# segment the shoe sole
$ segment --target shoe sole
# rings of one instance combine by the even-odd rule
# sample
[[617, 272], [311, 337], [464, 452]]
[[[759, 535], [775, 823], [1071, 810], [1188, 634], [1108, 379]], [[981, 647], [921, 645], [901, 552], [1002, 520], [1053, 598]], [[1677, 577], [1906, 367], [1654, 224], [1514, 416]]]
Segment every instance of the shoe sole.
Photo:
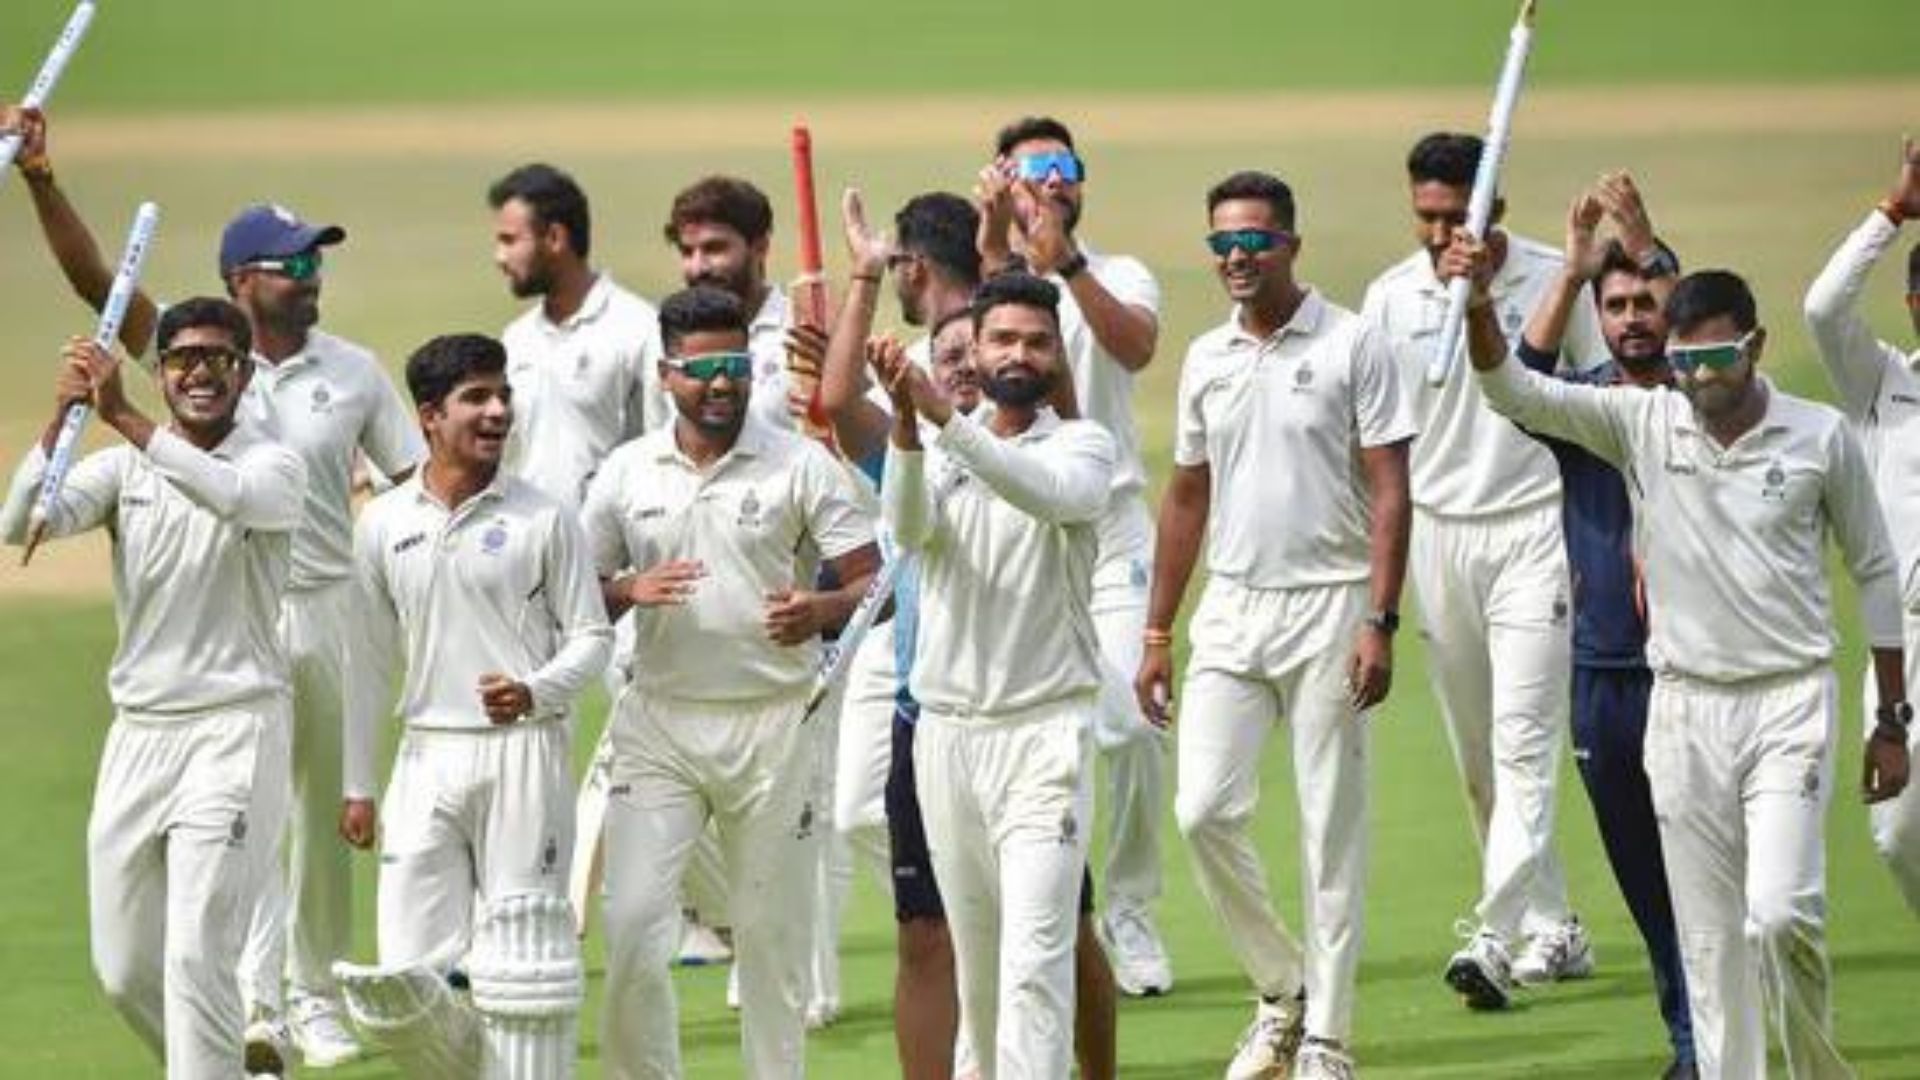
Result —
[[249, 1041], [245, 1048], [244, 1067], [249, 1075], [285, 1076], [287, 1064], [285, 1058], [272, 1043]]
[[1509, 994], [1489, 977], [1478, 965], [1469, 961], [1460, 960], [1451, 962], [1445, 972], [1444, 979], [1449, 986], [1462, 996], [1469, 1008], [1480, 1011], [1498, 1011], [1506, 1008], [1510, 1002]]

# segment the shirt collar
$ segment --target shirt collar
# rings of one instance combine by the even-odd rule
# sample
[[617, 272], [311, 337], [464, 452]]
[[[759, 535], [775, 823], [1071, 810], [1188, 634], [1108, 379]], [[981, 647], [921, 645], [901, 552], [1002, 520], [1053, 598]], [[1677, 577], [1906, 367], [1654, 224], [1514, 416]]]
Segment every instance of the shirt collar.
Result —
[[[767, 455], [774, 441], [773, 432], [753, 411], [749, 405], [745, 420], [733, 446], [714, 463], [716, 467], [738, 456], [749, 457], [762, 457]], [[653, 459], [660, 464], [680, 464], [693, 469], [692, 461], [680, 450], [676, 435], [679, 418], [677, 414], [662, 428], [652, 454]]]
[[[1756, 375], [1757, 380], [1767, 389], [1767, 404], [1765, 413], [1754, 427], [1735, 441], [1735, 446], [1748, 439], [1765, 434], [1771, 434], [1787, 430], [1791, 426], [1781, 413], [1781, 393], [1766, 375]], [[1696, 435], [1703, 434], [1690, 401], [1685, 400], [1684, 393], [1675, 387], [1672, 392], [1681, 395], [1685, 407], [1676, 411], [1674, 430]]]
[[751, 321], [749, 329], [750, 334], [767, 329], [784, 329], [790, 322], [789, 301], [783, 289], [775, 287], [769, 289], [765, 299]]
[[427, 463], [423, 460], [398, 490], [408, 491], [415, 505], [428, 505], [444, 513], [467, 511], [484, 503], [501, 501], [507, 496], [507, 485], [512, 481], [509, 472], [505, 467], [497, 469], [492, 479], [482, 490], [457, 509], [448, 507], [423, 485]]
[[1230, 331], [1229, 346], [1247, 345], [1262, 346], [1271, 342], [1276, 344], [1289, 336], [1310, 336], [1315, 333], [1324, 315], [1325, 301], [1316, 289], [1307, 285], [1302, 301], [1287, 322], [1266, 339], [1260, 339], [1246, 329], [1242, 321], [1242, 307], [1235, 304], [1228, 321]]
[[596, 276], [578, 309], [558, 324], [547, 317], [543, 301], [536, 309], [539, 313], [539, 319], [544, 326], [562, 332], [570, 331], [596, 320], [606, 309], [610, 301], [614, 284], [609, 274], [600, 271]]

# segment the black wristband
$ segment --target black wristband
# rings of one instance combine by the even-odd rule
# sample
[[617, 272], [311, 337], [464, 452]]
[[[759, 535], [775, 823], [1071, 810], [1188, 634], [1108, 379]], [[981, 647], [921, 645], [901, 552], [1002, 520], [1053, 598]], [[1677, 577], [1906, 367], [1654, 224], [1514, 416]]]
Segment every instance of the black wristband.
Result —
[[1070, 280], [1079, 274], [1085, 272], [1088, 268], [1089, 263], [1085, 254], [1077, 251], [1056, 270], [1062, 280]]

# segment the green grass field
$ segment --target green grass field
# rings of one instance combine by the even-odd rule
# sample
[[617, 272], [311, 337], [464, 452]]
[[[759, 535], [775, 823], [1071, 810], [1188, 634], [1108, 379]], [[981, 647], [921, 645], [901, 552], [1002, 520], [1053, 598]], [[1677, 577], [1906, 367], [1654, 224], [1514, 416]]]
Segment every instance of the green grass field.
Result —
[[[272, 197], [353, 233], [329, 264], [325, 324], [397, 360], [432, 332], [501, 328], [517, 309], [490, 265], [485, 183], [518, 161], [547, 156], [576, 172], [595, 200], [597, 262], [653, 297], [674, 285], [659, 225], [673, 190], [705, 171], [754, 176], [773, 196], [781, 229], [792, 219], [784, 130], [802, 108], [814, 124], [824, 193], [858, 182], [880, 209], [933, 186], [963, 190], [996, 126], [1015, 113], [1069, 104], [1094, 169], [1084, 233], [1104, 249], [1143, 255], [1164, 285], [1163, 346], [1137, 397], [1155, 472], [1166, 469], [1174, 381], [1183, 343], [1224, 315], [1200, 240], [1204, 187], [1236, 167], [1267, 167], [1294, 182], [1302, 208], [1306, 276], [1345, 304], [1409, 245], [1399, 160], [1427, 126], [1478, 127], [1512, 7], [1504, 1], [1286, 5], [1226, 0], [1199, 17], [1176, 5], [918, 8], [838, 0], [808, 10], [756, 0], [707, 5], [549, 4], [536, 14], [492, 0], [341, 1], [294, 16], [285, 6], [202, 0], [110, 4], [61, 95], [53, 143], [63, 182], [111, 248], [139, 199], [157, 199], [166, 213], [148, 281], [165, 298], [212, 290], [217, 230], [240, 203]], [[1781, 0], [1548, 4], [1533, 78], [1541, 97], [1521, 114], [1508, 188], [1515, 229], [1554, 242], [1567, 199], [1602, 168], [1633, 168], [1659, 225], [1690, 266], [1735, 266], [1753, 280], [1774, 338], [1767, 364], [1790, 389], [1827, 397], [1798, 316], [1799, 295], [1836, 241], [1890, 181], [1901, 127], [1920, 120], [1905, 0], [1857, 0], [1820, 9]], [[1468, 1015], [1436, 977], [1475, 892], [1477, 859], [1415, 636], [1406, 635], [1392, 702], [1376, 722], [1372, 878], [1356, 1047], [1368, 1074], [1393, 1077], [1656, 1076], [1665, 1048], [1638, 945], [1600, 855], [1585, 798], [1568, 767], [1559, 830], [1575, 903], [1599, 942], [1598, 977], [1538, 994], [1506, 1016]], [[95, 989], [87, 961], [82, 840], [94, 765], [110, 714], [101, 683], [114, 638], [103, 547], [86, 543], [0, 575], [0, 777], [1, 925], [0, 1078], [144, 1076], [154, 1067]], [[1865, 1077], [1920, 1077], [1920, 1035], [1909, 1025], [1920, 936], [1868, 847], [1863, 809], [1842, 797], [1832, 811], [1830, 885], [1838, 1034]], [[1163, 920], [1179, 979], [1172, 997], [1122, 1005], [1122, 1074], [1170, 1080], [1216, 1075], [1249, 1009], [1245, 982], [1198, 896], [1169, 816]], [[92, 326], [45, 256], [17, 177], [0, 187], [0, 461], [8, 471], [47, 416], [52, 363], [61, 339]], [[863, 874], [845, 936], [845, 1019], [810, 1044], [811, 1074], [832, 1079], [892, 1074], [892, 925], [887, 904]], [[679, 976], [689, 1075], [707, 1079], [740, 1074], [720, 971]], [[65, 2], [17, 0], [0, 10], [0, 93], [16, 93], [66, 10]], [[1291, 792], [1283, 750], [1274, 749], [1261, 836], [1284, 901], [1297, 898]], [[1868, 311], [1886, 337], [1908, 340], [1893, 271], [1877, 276]], [[368, 141], [364, 122], [403, 108], [426, 124], [425, 138]], [[1862, 659], [1848, 590], [1842, 589], [1843, 667], [1851, 717]], [[588, 1021], [583, 1076], [597, 1076], [597, 1019]], [[792, 273], [792, 236], [779, 232], [773, 273]], [[371, 955], [371, 889], [364, 889], [359, 953]], [[1752, 107], [1709, 109], [1713, 92], [1751, 94]], [[222, 137], [241, 122], [275, 149]], [[173, 133], [177, 149], [137, 138], [149, 125]], [[338, 1076], [393, 1076], [380, 1062]]]

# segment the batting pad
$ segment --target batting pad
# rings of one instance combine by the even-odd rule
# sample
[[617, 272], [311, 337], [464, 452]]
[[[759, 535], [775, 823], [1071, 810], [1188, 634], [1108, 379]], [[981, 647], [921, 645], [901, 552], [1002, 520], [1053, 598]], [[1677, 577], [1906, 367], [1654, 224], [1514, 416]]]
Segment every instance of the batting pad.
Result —
[[441, 974], [420, 963], [391, 969], [339, 962], [333, 966], [351, 1019], [365, 1037], [388, 1052], [411, 1080], [468, 1080], [480, 1074], [482, 1058], [480, 1023], [470, 1007], [455, 994]]
[[473, 1003], [480, 1016], [485, 1050], [483, 1080], [563, 1080], [574, 1075], [578, 1013], [584, 998], [584, 974], [571, 906], [565, 898], [545, 893], [519, 893], [490, 902], [478, 926], [468, 967]]

